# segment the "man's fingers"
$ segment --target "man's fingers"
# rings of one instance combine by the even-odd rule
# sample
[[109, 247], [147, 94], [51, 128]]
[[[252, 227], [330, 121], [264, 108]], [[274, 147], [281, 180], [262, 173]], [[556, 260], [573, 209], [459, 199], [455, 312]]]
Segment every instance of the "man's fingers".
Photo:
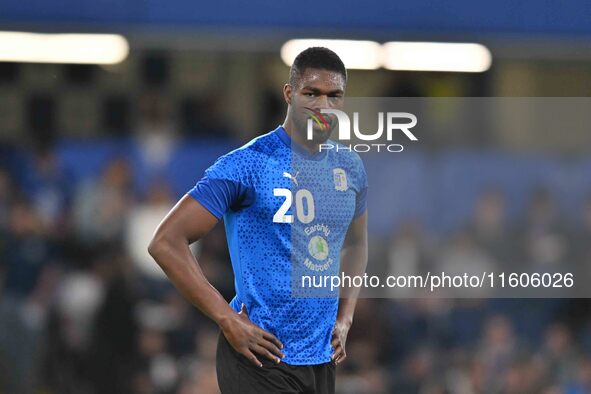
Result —
[[345, 360], [347, 356], [345, 351], [344, 350], [337, 356], [339, 357], [335, 358], [335, 364], [337, 364], [337, 365], [341, 363]]
[[280, 362], [280, 358], [272, 353], [264, 347], [260, 345], [254, 345], [252, 350], [266, 357], [275, 363], [279, 363]]
[[250, 349], [247, 349], [243, 354], [245, 357], [255, 365], [258, 367], [262, 367], [263, 366], [261, 362], [258, 359], [255, 354], [250, 351]]
[[340, 340], [340, 338], [336, 337], [334, 337], [331, 342], [332, 347], [335, 348], [341, 343]]
[[262, 329], [261, 328], [263, 338], [275, 344], [275, 346], [279, 349], [283, 349], [283, 344], [272, 334]]
[[333, 352], [332, 358], [336, 365], [343, 361], [346, 357], [346, 352], [344, 348], [339, 344], [335, 349], [334, 354]]
[[274, 342], [272, 342], [268, 340], [263, 339], [262, 341], [258, 343], [261, 346], [267, 350], [273, 353], [276, 357], [282, 358], [285, 356], [284, 355], [279, 349]]
[[334, 360], [342, 353], [343, 349], [341, 345], [339, 344], [335, 346], [333, 346], [334, 350], [333, 355], [330, 357]]

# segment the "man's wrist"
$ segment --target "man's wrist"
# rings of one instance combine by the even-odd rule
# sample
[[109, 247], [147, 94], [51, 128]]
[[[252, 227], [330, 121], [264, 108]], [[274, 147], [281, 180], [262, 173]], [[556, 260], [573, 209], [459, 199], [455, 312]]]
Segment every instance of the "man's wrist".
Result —
[[352, 316], [337, 316], [337, 322], [340, 324], [344, 325], [348, 328], [350, 328], [352, 324], [353, 320]]
[[232, 323], [237, 316], [237, 315], [232, 309], [232, 312], [223, 315], [219, 317], [216, 321], [220, 329], [224, 332], [228, 329], [228, 327], [232, 325]]

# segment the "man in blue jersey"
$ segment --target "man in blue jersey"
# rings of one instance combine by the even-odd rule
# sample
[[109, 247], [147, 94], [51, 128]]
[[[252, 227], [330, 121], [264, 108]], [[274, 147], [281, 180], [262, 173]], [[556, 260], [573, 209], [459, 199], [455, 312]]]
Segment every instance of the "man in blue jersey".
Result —
[[[363, 275], [367, 261], [367, 244], [366, 175], [360, 158], [353, 152], [319, 149], [319, 145], [327, 141], [336, 125], [335, 119], [327, 116], [312, 124], [312, 139], [307, 136], [308, 119], [317, 118], [322, 108], [342, 109], [347, 78], [346, 69], [338, 56], [327, 48], [314, 47], [304, 51], [296, 57], [290, 71], [290, 78], [283, 91], [288, 108], [284, 124], [217, 159], [194, 187], [177, 204], [158, 227], [149, 247], [149, 252], [184, 296], [219, 325], [221, 330], [217, 352], [218, 383], [223, 394], [243, 393], [335, 393], [335, 367], [346, 358], [345, 345], [348, 332], [353, 320], [357, 292], [320, 291], [304, 284], [301, 278], [337, 275], [343, 270], [349, 275]], [[206, 235], [223, 216], [235, 279], [236, 295], [229, 304], [206, 279], [189, 248], [190, 244]]]

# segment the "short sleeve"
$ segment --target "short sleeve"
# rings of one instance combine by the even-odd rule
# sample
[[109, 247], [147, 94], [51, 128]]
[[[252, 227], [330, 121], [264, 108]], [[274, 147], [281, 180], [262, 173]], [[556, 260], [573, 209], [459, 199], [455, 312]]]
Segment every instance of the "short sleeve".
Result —
[[356, 194], [356, 202], [354, 215], [353, 217], [354, 219], [362, 215], [367, 209], [367, 193], [368, 185], [367, 176], [362, 160], [357, 155], [357, 174], [358, 190]]
[[367, 186], [365, 186], [357, 193], [356, 197], [356, 201], [355, 212], [353, 218], [356, 218], [362, 215], [367, 209]]
[[231, 153], [221, 157], [210, 167], [206, 170], [204, 175], [187, 194], [191, 196], [218, 219], [221, 219], [228, 210], [238, 210], [251, 204], [253, 196], [252, 189], [249, 185], [248, 181], [240, 170], [238, 154]]

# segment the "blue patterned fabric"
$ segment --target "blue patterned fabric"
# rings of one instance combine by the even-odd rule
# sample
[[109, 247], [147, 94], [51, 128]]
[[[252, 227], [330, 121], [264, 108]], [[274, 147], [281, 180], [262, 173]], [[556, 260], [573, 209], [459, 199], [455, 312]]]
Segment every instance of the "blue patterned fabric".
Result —
[[245, 303], [250, 318], [255, 324], [277, 336], [284, 345], [284, 362], [293, 365], [310, 365], [328, 362], [333, 351], [330, 342], [338, 307], [338, 292], [298, 287], [302, 275], [321, 276], [339, 274], [339, 256], [348, 227], [352, 220], [365, 212], [367, 181], [362, 161], [356, 153], [332, 150], [311, 154], [291, 142], [290, 137], [281, 126], [277, 129], [254, 139], [245, 145], [222, 156], [206, 171], [204, 176], [188, 193], [220, 220], [223, 216], [235, 279], [236, 295], [230, 304], [238, 312]]

